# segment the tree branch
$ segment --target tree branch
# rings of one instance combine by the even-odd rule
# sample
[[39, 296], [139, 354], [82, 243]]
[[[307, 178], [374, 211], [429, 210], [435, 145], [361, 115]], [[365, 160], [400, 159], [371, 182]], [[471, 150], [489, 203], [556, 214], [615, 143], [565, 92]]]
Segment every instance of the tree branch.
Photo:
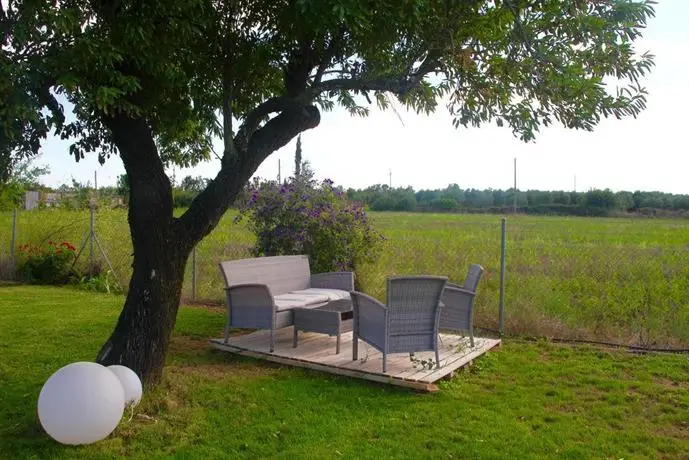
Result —
[[289, 108], [270, 120], [262, 127], [254, 132], [247, 143], [247, 149], [224, 161], [220, 171], [210, 184], [194, 199], [190, 207], [178, 220], [179, 229], [185, 236], [180, 240], [185, 244], [194, 245], [213, 230], [224, 213], [234, 200], [244, 185], [262, 162], [272, 153], [285, 145], [300, 133], [308, 129], [316, 127], [320, 122], [320, 113], [315, 106], [299, 106]]
[[371, 91], [388, 91], [399, 95], [405, 93], [420, 81], [414, 81], [406, 77], [380, 77], [372, 79], [356, 79], [346, 78], [326, 80], [315, 86], [316, 93], [344, 90]]
[[235, 138], [235, 144], [238, 150], [242, 151], [246, 151], [251, 137], [258, 128], [261, 121], [272, 113], [284, 111], [290, 108], [294, 108], [299, 105], [293, 100], [285, 96], [280, 96], [271, 98], [267, 100], [258, 106], [247, 115]]
[[[233, 34], [234, 23], [235, 5], [234, 1], [229, 1], [224, 3], [223, 8], [223, 16], [226, 22], [225, 38], [222, 42], [223, 67], [222, 80], [223, 87], [222, 102], [223, 124], [223, 137], [224, 147], [223, 158], [236, 155], [237, 151], [234, 141], [233, 122], [233, 111], [232, 107], [234, 98], [235, 85], [234, 64], [235, 57], [234, 48], [235, 38]], [[218, 33], [222, 32], [222, 25], [218, 24]]]
[[65, 121], [63, 109], [55, 97], [50, 92], [50, 88], [55, 85], [51, 79], [46, 79], [38, 90], [37, 95], [41, 104], [49, 109], [53, 116], [55, 124], [58, 129], [62, 127]]
[[251, 164], [257, 168], [264, 159], [273, 152], [284, 146], [300, 133], [318, 126], [320, 122], [320, 111], [314, 106], [308, 105], [306, 106], [294, 107], [284, 111], [279, 115], [268, 121], [265, 126], [256, 131], [250, 140], [246, 154]]
[[284, 84], [287, 95], [295, 99], [304, 94], [307, 88], [310, 73], [313, 68], [319, 64], [319, 57], [313, 48], [313, 37], [303, 37], [299, 43], [296, 49], [290, 53], [289, 59], [283, 71]]
[[442, 56], [442, 51], [437, 49], [430, 49], [427, 54], [426, 57], [417, 70], [416, 69], [415, 75], [421, 75], [421, 78], [429, 73], [433, 72], [436, 70]]
[[[345, 70], [339, 69], [335, 70], [335, 69], [331, 70], [328, 70], [324, 71], [321, 75], [321, 79], [322, 81], [322, 77], [326, 75], [330, 75], [334, 74], [343, 75], [348, 74], [346, 75], [351, 75], [351, 73]], [[315, 82], [315, 75], [311, 78], [314, 78], [314, 84]], [[317, 82], [320, 83], [320, 80]]]
[[224, 147], [223, 158], [236, 155], [236, 147], [234, 141], [234, 137], [232, 121], [233, 113], [232, 107], [233, 97], [233, 91], [232, 66], [228, 59], [226, 59], [223, 72], [223, 99], [222, 103], [223, 125], [223, 137]]
[[327, 47], [324, 51], [322, 56], [314, 78], [313, 85], [317, 85], [320, 83], [323, 76], [330, 63], [331, 60], [334, 56], [336, 54], [337, 48], [341, 43], [343, 39], [346, 32], [346, 28], [342, 27], [338, 36], [334, 36], [329, 43]]
[[421, 82], [426, 75], [436, 70], [441, 52], [437, 50], [431, 50], [416, 71], [408, 75], [402, 76], [386, 76], [368, 79], [364, 78], [343, 78], [327, 80], [314, 85], [314, 89], [315, 93], [345, 90], [368, 91], [386, 91], [391, 92], [399, 96], [403, 95]]
[[[301, 132], [314, 127], [320, 123], [320, 113], [316, 107], [310, 105], [310, 94], [306, 91], [311, 71], [317, 63], [311, 40], [304, 40], [292, 55], [284, 71], [285, 85], [287, 96], [276, 96], [265, 101], [248, 113], [233, 140], [234, 154], [228, 155], [227, 148], [223, 157], [221, 169], [214, 180], [195, 198], [187, 211], [177, 220], [184, 244], [195, 244], [212, 230], [245, 184], [258, 167], [271, 153], [285, 145]], [[223, 111], [231, 114], [231, 98], [225, 97]], [[231, 93], [228, 81], [224, 81], [224, 96]], [[226, 119], [223, 132], [226, 136], [230, 133]], [[269, 120], [261, 127], [261, 123], [274, 113], [280, 113]]]

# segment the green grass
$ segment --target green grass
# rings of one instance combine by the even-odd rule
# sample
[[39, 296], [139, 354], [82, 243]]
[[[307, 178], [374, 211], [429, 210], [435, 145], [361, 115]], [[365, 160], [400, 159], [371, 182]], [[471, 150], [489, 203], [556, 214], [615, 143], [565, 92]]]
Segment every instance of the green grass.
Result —
[[54, 370], [72, 361], [92, 359], [115, 322], [122, 301], [120, 297], [80, 292], [67, 288], [0, 286], [0, 458], [112, 458], [119, 455], [136, 458], [429, 458], [689, 458], [689, 362], [685, 356], [637, 355], [591, 348], [507, 341], [501, 350], [480, 358], [473, 367], [441, 385], [440, 393], [427, 394], [256, 361], [212, 351], [205, 339], [221, 334], [224, 318], [220, 311], [183, 307], [180, 312], [162, 385], [146, 394], [130, 421], [125, 418], [110, 438], [92, 445], [74, 448], [59, 445], [44, 435], [36, 418], [36, 400], [42, 384]]
[[[511, 334], [606, 340], [631, 344], [689, 347], [689, 245], [689, 220], [580, 218], [519, 216], [509, 217], [506, 284], [506, 331]], [[499, 286], [500, 216], [487, 215], [372, 213], [375, 223], [388, 239], [383, 254], [375, 264], [359, 267], [357, 275], [360, 289], [384, 299], [386, 276], [396, 274], [443, 274], [456, 281], [462, 280], [470, 263], [481, 263], [487, 270], [477, 301], [477, 325], [496, 330]], [[197, 252], [197, 291], [199, 300], [218, 303], [223, 301], [222, 279], [217, 268], [218, 261], [247, 257], [253, 238], [244, 225], [232, 223], [234, 212], [228, 212], [215, 230], [199, 244]], [[50, 210], [19, 213], [18, 243], [65, 239], [80, 244], [88, 228], [88, 213]], [[126, 285], [131, 269], [131, 248], [125, 210], [103, 210], [97, 216], [97, 234], [120, 278]], [[0, 261], [9, 244], [11, 213], [0, 214]], [[187, 300], [191, 294], [191, 266], [189, 262], [185, 279], [184, 293]]]

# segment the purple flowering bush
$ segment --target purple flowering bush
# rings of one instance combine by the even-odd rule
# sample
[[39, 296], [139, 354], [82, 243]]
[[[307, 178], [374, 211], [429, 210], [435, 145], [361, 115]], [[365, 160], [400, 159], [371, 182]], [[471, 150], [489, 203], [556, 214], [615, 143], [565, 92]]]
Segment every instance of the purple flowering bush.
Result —
[[274, 181], [256, 182], [249, 185], [245, 199], [240, 205], [240, 213], [236, 220], [247, 219], [249, 227], [257, 237], [256, 243], [252, 250], [253, 256], [266, 256], [304, 254], [308, 255], [311, 268], [314, 273], [344, 270], [354, 271], [359, 264], [374, 261], [379, 252], [383, 238], [375, 229], [361, 204], [349, 202], [342, 191], [333, 187], [333, 182], [327, 179], [321, 182], [302, 178], [292, 178], [282, 185]]

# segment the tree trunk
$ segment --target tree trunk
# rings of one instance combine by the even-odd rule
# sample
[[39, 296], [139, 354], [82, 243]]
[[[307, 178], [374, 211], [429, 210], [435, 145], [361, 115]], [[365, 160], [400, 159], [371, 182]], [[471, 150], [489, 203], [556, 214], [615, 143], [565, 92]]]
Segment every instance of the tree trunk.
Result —
[[180, 301], [184, 270], [189, 253], [176, 240], [171, 226], [159, 225], [151, 228], [130, 212], [130, 222], [132, 233], [147, 234], [145, 239], [138, 241], [134, 251], [133, 273], [124, 307], [114, 331], [102, 348], [98, 355], [97, 361], [104, 365], [121, 364], [134, 370], [145, 383], [156, 384], [161, 377], [170, 338], [174, 327]]
[[300, 132], [318, 125], [321, 115], [314, 106], [288, 109], [267, 122], [263, 127], [249, 134], [245, 150], [225, 153], [221, 170], [213, 181], [195, 198], [190, 207], [180, 218], [173, 218], [172, 189], [156, 147], [152, 131], [145, 120], [130, 118], [123, 114], [101, 117], [110, 131], [126, 170], [130, 188], [129, 222], [134, 252], [133, 273], [124, 307], [113, 332], [98, 354], [96, 361], [104, 365], [121, 364], [134, 370], [146, 385], [155, 384], [161, 379], [171, 335], [174, 328], [180, 300], [185, 266], [192, 249], [200, 240], [213, 230], [242, 187], [268, 155], [286, 144]]
[[128, 217], [134, 253], [133, 271], [125, 304], [114, 331], [98, 353], [97, 362], [105, 365], [120, 364], [133, 369], [146, 384], [154, 384], [160, 381], [171, 334], [174, 327], [180, 300], [185, 265], [194, 243], [184, 232], [179, 232], [179, 226], [173, 215], [172, 188], [157, 151], [151, 130], [143, 120], [117, 116], [106, 119], [126, 169], [130, 187], [130, 196]]

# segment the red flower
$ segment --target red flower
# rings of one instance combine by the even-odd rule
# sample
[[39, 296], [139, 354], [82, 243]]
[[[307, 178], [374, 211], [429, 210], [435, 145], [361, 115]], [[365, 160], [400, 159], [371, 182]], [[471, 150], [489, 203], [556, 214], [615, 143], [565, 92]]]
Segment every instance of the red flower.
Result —
[[62, 242], [60, 246], [70, 251], [75, 251], [76, 248], [68, 242], [64, 241], [66, 242]]

